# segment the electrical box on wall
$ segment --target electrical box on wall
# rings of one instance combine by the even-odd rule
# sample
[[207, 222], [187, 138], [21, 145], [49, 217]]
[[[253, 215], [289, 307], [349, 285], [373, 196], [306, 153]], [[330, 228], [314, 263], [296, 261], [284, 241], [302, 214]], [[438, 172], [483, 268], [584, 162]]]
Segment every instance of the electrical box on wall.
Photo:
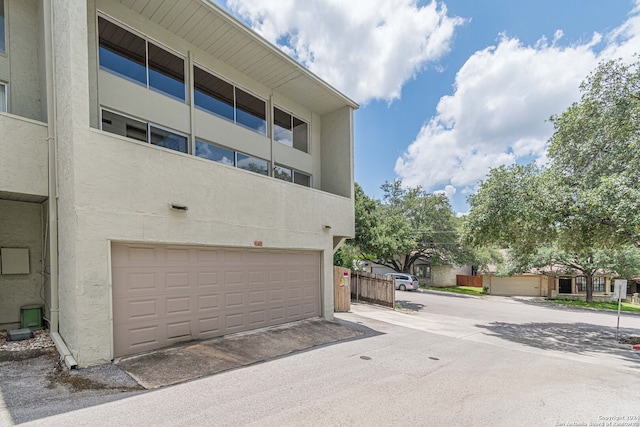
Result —
[[0, 274], [6, 275], [15, 274], [30, 274], [29, 252], [29, 248], [0, 248]]

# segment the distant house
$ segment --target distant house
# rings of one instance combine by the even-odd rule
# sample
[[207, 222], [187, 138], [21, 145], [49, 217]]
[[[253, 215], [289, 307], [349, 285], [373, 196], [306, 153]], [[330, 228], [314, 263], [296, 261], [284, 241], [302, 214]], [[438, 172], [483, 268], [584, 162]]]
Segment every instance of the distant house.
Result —
[[[472, 275], [472, 266], [468, 265], [463, 266], [449, 265], [430, 265], [427, 259], [420, 259], [412, 265], [409, 273], [417, 277], [421, 285], [439, 287], [456, 286], [456, 275]], [[367, 270], [373, 273], [383, 274], [395, 271], [386, 266], [373, 263], [369, 263]]]
[[[586, 295], [586, 277], [580, 273], [568, 272], [560, 268], [534, 269], [530, 273], [508, 276], [497, 276], [495, 266], [489, 266], [489, 270], [482, 273], [483, 279], [483, 286], [489, 294], [495, 295], [512, 296], [573, 297]], [[615, 276], [603, 274], [596, 274], [593, 278], [593, 295], [598, 299], [609, 299], [614, 291], [614, 282]], [[638, 289], [635, 282], [629, 280], [628, 291], [629, 296]]]
[[206, 338], [319, 316], [333, 318], [333, 254], [346, 239], [354, 236], [353, 113], [359, 106], [211, 1], [199, 0], [0, 0], [0, 285], [0, 329], [20, 328], [24, 306], [38, 305], [56, 343], [68, 364], [82, 367], [188, 340]]

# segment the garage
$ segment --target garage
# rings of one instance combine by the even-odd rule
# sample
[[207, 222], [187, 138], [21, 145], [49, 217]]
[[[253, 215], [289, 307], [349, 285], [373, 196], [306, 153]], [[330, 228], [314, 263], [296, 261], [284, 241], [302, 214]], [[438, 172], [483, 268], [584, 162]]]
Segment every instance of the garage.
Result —
[[513, 296], [541, 296], [541, 291], [540, 287], [541, 279], [539, 276], [514, 276], [504, 277], [490, 276], [490, 294], [494, 295]]
[[191, 339], [203, 339], [320, 316], [320, 252], [151, 245], [113, 243], [111, 257], [112, 273], [114, 357], [144, 352]]

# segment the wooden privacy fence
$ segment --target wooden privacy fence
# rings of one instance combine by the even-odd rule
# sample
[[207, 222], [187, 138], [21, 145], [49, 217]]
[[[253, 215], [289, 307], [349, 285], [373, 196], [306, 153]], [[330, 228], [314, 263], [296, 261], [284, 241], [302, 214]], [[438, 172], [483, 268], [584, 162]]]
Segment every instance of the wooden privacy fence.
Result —
[[334, 312], [348, 312], [350, 308], [351, 293], [350, 288], [350, 269], [334, 266]]
[[482, 288], [483, 286], [482, 280], [482, 276], [457, 275], [456, 276], [456, 286], [462, 286], [477, 287]]
[[358, 301], [365, 301], [390, 307], [394, 307], [395, 303], [395, 298], [394, 279], [388, 276], [358, 271], [351, 271], [351, 299]]

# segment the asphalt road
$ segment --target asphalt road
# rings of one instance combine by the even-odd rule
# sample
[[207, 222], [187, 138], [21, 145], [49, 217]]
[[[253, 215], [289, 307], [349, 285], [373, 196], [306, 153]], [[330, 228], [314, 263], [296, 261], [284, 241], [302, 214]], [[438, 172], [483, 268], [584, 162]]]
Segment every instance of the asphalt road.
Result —
[[[593, 312], [555, 310], [536, 303], [501, 298], [477, 299], [428, 294], [400, 293], [398, 299], [416, 305], [416, 311], [406, 313], [354, 304], [352, 312], [337, 315], [339, 320], [369, 332], [364, 337], [323, 347], [175, 386], [34, 420], [20, 425], [49, 426], [192, 426], [196, 425], [335, 426], [497, 426], [640, 425], [640, 356], [611, 338], [611, 316]], [[624, 333], [640, 335], [639, 318], [623, 319]]]

